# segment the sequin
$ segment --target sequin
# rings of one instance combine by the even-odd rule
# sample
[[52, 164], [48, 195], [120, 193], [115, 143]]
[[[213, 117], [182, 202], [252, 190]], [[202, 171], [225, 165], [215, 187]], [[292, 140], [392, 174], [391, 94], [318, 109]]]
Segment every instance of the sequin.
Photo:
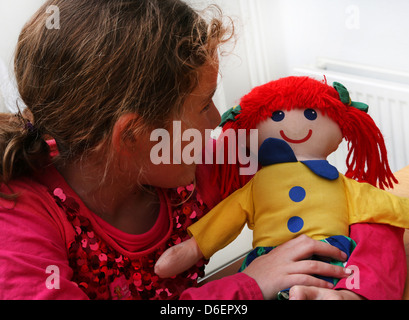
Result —
[[90, 244], [89, 246], [92, 251], [94, 251], [98, 250], [99, 246], [99, 244], [97, 243], [93, 244]]
[[99, 253], [99, 257], [98, 255], [100, 261], [102, 262], [103, 261], [107, 261], [107, 257], [106, 254], [102, 253], [100, 255]]
[[53, 192], [54, 196], [58, 197], [60, 200], [64, 202], [66, 200], [66, 196], [61, 188], [56, 188]]
[[190, 287], [197, 285], [197, 279], [204, 276], [204, 266], [207, 261], [201, 260], [195, 266], [179, 275], [169, 279], [161, 279], [154, 272], [155, 262], [166, 249], [188, 239], [187, 227], [204, 215], [208, 210], [194, 189], [193, 185], [187, 187], [167, 190], [167, 196], [172, 203], [183, 204], [172, 207], [172, 233], [167, 242], [148, 255], [143, 256], [133, 259], [118, 252], [96, 233], [89, 219], [80, 214], [80, 206], [74, 199], [66, 195], [61, 188], [57, 188], [51, 193], [59, 207], [65, 211], [68, 220], [72, 225], [75, 232], [75, 238], [68, 248], [68, 260], [74, 274], [72, 280], [87, 294], [90, 299], [132, 299], [136, 300], [145, 299], [159, 300], [177, 299], [181, 292]]

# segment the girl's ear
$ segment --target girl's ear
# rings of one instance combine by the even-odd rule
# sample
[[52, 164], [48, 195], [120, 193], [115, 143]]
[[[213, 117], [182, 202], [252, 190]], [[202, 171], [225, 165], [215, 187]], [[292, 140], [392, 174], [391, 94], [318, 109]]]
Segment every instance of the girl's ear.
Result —
[[141, 131], [142, 125], [141, 127], [142, 121], [138, 114], [132, 113], [126, 113], [119, 118], [115, 124], [113, 129], [112, 138], [112, 146], [116, 152], [123, 152], [127, 150], [131, 150], [135, 148], [135, 144], [137, 140], [137, 132]]

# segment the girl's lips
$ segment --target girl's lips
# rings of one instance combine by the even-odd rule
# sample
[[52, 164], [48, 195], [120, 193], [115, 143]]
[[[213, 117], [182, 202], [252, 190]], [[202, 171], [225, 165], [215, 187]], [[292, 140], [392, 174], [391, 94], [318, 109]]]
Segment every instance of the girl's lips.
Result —
[[295, 140], [290, 138], [286, 136], [283, 130], [282, 131], [281, 129], [280, 134], [284, 140], [290, 143], [297, 144], [303, 143], [307, 141], [311, 138], [313, 131], [311, 130], [310, 129], [308, 135], [304, 138], [300, 140]]

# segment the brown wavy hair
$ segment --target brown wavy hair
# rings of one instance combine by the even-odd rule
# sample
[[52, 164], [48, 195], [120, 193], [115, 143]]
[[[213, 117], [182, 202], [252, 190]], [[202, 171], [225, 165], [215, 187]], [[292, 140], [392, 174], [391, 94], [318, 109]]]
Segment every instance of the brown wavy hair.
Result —
[[[174, 116], [182, 112], [181, 108], [185, 99], [197, 85], [198, 68], [209, 62], [213, 63], [218, 47], [232, 37], [233, 31], [231, 22], [227, 27], [220, 9], [214, 5], [206, 9], [206, 17], [179, 0], [48, 0], [37, 12], [24, 27], [19, 37], [15, 58], [15, 72], [19, 92], [27, 110], [17, 115], [0, 114], [0, 183], [7, 185], [11, 180], [29, 174], [45, 165], [48, 160], [49, 149], [46, 138], [55, 138], [60, 154], [55, 160], [71, 162], [103, 145], [109, 145], [114, 124], [125, 113], [136, 113], [142, 121], [134, 126], [135, 130], [163, 127]], [[60, 29], [47, 29], [46, 22], [50, 15], [46, 10], [50, 5], [58, 6], [60, 14]]]

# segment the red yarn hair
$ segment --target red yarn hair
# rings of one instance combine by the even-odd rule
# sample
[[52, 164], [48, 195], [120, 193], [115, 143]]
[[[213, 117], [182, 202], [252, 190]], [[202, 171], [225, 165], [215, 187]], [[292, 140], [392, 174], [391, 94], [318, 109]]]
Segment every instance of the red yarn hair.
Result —
[[[387, 157], [387, 152], [382, 134], [371, 117], [367, 113], [341, 102], [340, 97], [336, 89], [325, 82], [321, 82], [308, 77], [286, 77], [254, 88], [250, 93], [242, 97], [240, 101], [241, 112], [235, 117], [235, 121], [228, 121], [223, 127], [223, 132], [229, 129], [237, 130], [242, 129], [255, 129], [259, 123], [271, 117], [274, 112], [280, 110], [287, 111], [298, 108], [319, 110], [328, 116], [339, 125], [344, 138], [348, 143], [348, 155], [346, 160], [347, 168], [346, 176], [361, 182], [366, 182], [381, 188], [392, 188], [397, 181], [390, 169]], [[239, 165], [224, 164], [216, 166], [216, 177], [220, 179], [223, 197], [227, 197], [231, 192], [244, 185], [245, 178], [239, 175]], [[228, 151], [224, 150], [225, 160]]]

